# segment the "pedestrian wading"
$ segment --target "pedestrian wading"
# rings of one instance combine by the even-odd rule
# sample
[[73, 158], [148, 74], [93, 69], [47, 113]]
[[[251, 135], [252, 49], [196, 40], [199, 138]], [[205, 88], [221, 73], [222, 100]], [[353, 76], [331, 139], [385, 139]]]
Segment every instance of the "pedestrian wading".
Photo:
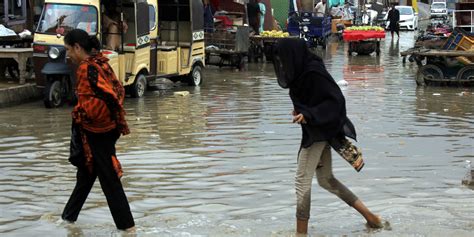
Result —
[[63, 220], [70, 222], [75, 222], [86, 199], [97, 177], [99, 178], [100, 184], [105, 195], [112, 215], [117, 228], [123, 230], [133, 230], [135, 225], [130, 209], [129, 204], [121, 183], [122, 169], [116, 155], [115, 144], [119, 137], [130, 133], [125, 118], [125, 112], [122, 105], [125, 94], [124, 88], [115, 76], [106, 58], [100, 52], [100, 44], [96, 36], [89, 36], [85, 31], [76, 29], [67, 34], [64, 39], [67, 53], [73, 63], [78, 65], [76, 76], [76, 83], [75, 88], [77, 95], [77, 103], [72, 112], [73, 125], [69, 161], [77, 167], [77, 178], [76, 185], [64, 209], [62, 216]]
[[308, 221], [310, 217], [311, 191], [312, 180], [315, 173], [320, 186], [337, 196], [358, 211], [367, 221], [368, 227], [379, 228], [383, 227], [381, 218], [374, 214], [346, 187], [335, 178], [332, 172], [331, 146], [358, 171], [363, 167], [361, 152], [349, 142], [346, 137], [356, 138], [355, 128], [346, 115], [345, 99], [338, 85], [327, 71], [321, 58], [310, 52], [304, 40], [287, 38], [279, 41], [275, 48], [273, 62], [279, 85], [283, 88], [289, 88], [289, 94], [294, 107], [293, 113], [293, 122], [301, 124], [302, 132], [301, 146], [298, 155], [298, 163], [295, 181], [297, 201], [296, 213], [298, 233], [307, 233]]

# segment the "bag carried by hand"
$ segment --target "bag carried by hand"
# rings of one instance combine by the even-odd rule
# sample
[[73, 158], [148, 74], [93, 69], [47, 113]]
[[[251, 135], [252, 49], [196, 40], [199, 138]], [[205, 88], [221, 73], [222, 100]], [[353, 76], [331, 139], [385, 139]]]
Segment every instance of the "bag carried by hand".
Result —
[[336, 138], [330, 140], [329, 143], [332, 148], [343, 158], [358, 172], [363, 168], [365, 164], [362, 157], [362, 154], [359, 148], [358, 148], [354, 145], [344, 136]]
[[73, 123], [71, 127], [71, 132], [70, 151], [69, 162], [73, 165], [77, 167], [81, 167], [85, 166], [85, 158], [83, 146], [81, 130], [80, 125], [75, 124]]

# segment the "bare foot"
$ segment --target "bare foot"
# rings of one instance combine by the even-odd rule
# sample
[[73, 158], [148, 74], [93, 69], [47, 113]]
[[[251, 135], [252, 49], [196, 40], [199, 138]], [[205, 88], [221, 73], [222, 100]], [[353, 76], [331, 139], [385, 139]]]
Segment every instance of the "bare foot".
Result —
[[384, 227], [382, 218], [380, 216], [374, 215], [373, 216], [367, 219], [367, 223], [368, 227], [373, 228], [379, 229]]
[[76, 222], [66, 220], [61, 218], [57, 221], [56, 220], [56, 224], [59, 225], [68, 225], [73, 224]]

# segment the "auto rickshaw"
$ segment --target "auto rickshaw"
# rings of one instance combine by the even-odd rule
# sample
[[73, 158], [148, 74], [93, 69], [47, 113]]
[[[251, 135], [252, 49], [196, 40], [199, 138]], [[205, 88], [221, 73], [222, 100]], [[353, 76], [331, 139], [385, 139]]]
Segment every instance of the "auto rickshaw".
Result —
[[[114, 50], [102, 50], [103, 55], [110, 59], [109, 63], [131, 97], [142, 97], [147, 87], [152, 85], [157, 78], [168, 78], [174, 81], [183, 81], [195, 86], [202, 84], [202, 70], [205, 65], [203, 10], [202, 0], [160, 0], [159, 5], [157, 0], [46, 0], [34, 38], [34, 63], [37, 85], [44, 88], [44, 103], [47, 108], [51, 108], [61, 106], [65, 100], [74, 98], [73, 88], [75, 79], [75, 69], [68, 60], [63, 41], [64, 36], [73, 29], [82, 29], [95, 36], [105, 45], [107, 37], [111, 34], [102, 25], [104, 8], [112, 1], [118, 6], [120, 14], [119, 25], [120, 46]], [[123, 31], [124, 23], [128, 26], [128, 31]]]
[[331, 16], [317, 17], [313, 12], [302, 12], [296, 13], [294, 12], [289, 15], [287, 29], [288, 33], [292, 36], [297, 36], [303, 39], [307, 42], [308, 46], [314, 48], [320, 45], [325, 49], [331, 33]]

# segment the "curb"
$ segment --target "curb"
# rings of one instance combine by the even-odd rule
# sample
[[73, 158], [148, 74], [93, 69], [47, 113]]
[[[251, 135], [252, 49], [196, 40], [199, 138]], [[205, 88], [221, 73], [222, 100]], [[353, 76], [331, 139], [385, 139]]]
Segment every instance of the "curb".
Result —
[[7, 88], [0, 89], [0, 108], [5, 107], [11, 106], [31, 101], [40, 99], [42, 96], [42, 90], [36, 87], [36, 83], [27, 83], [27, 84], [15, 86]]

